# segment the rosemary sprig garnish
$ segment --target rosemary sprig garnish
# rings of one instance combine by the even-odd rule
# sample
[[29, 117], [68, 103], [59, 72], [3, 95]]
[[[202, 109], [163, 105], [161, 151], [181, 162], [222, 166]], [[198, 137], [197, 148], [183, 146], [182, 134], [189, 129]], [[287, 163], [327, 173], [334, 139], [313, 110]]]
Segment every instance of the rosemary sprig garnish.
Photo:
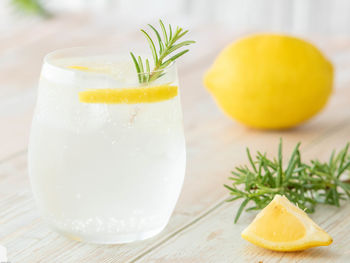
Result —
[[185, 46], [195, 43], [195, 41], [188, 40], [178, 43], [179, 39], [183, 37], [188, 31], [181, 28], [182, 27], [177, 27], [173, 33], [173, 27], [169, 24], [168, 32], [166, 29], [162, 21], [159, 20], [163, 38], [162, 38], [160, 33], [153, 26], [149, 24], [148, 25], [154, 32], [157, 38], [158, 43], [159, 47], [157, 51], [154, 42], [150, 36], [145, 30], [141, 29], [141, 31], [145, 36], [149, 44], [152, 54], [154, 63], [154, 67], [151, 71], [149, 61], [150, 60], [146, 59], [144, 64], [140, 56], [136, 57], [131, 51], [130, 54], [135, 65], [136, 70], [138, 74], [139, 83], [144, 83], [151, 82], [157, 79], [162, 76], [165, 68], [172, 62], [189, 51], [189, 49], [184, 50], [174, 55], [170, 56], [175, 51]]
[[[341, 150], [337, 153], [333, 151], [328, 162], [323, 162], [316, 160], [311, 160], [308, 164], [301, 161], [300, 142], [296, 145], [286, 166], [283, 166], [282, 159], [282, 139], [279, 145], [277, 159], [270, 159], [264, 154], [257, 152], [257, 156], [253, 159], [248, 148], [246, 149], [250, 166], [242, 166], [236, 167], [229, 179], [233, 181], [231, 185], [223, 185], [230, 191], [231, 197], [226, 201], [233, 201], [239, 199], [243, 200], [237, 212], [234, 222], [236, 223], [243, 211], [259, 210], [267, 206], [276, 194], [285, 195], [292, 202], [309, 213], [313, 213], [317, 204], [327, 204], [339, 207], [341, 200], [350, 198], [350, 183], [349, 179], [346, 180], [342, 177], [349, 176], [350, 164], [349, 143]], [[246, 208], [249, 203], [254, 203], [248, 208]]]

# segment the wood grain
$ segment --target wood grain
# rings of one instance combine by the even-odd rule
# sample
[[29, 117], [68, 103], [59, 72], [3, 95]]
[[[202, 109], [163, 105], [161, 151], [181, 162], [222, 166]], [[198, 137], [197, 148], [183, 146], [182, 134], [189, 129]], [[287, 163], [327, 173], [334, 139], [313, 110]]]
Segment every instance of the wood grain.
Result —
[[[234, 214], [239, 206], [240, 202], [228, 203], [224, 202], [225, 198], [223, 200], [213, 207], [209, 213], [202, 217], [198, 217], [184, 227], [180, 233], [172, 239], [166, 240], [155, 248], [146, 253], [134, 258], [135, 262], [260, 262], [315, 262], [317, 259], [320, 262], [347, 262], [348, 254], [350, 253], [350, 249], [346, 247], [349, 240], [350, 230], [350, 204], [343, 202], [341, 209], [329, 206], [318, 206], [316, 212], [310, 216], [334, 238], [334, 242], [330, 247], [324, 248], [315, 248], [303, 252], [289, 253], [283, 253], [273, 252], [259, 248], [243, 240], [240, 236], [241, 231], [251, 222], [256, 214], [252, 212], [243, 214], [237, 225], [233, 224]], [[316, 158], [325, 159], [330, 153], [330, 146], [337, 148], [343, 147], [346, 141], [350, 141], [350, 120], [349, 118], [344, 121], [343, 126], [333, 131], [317, 138], [303, 150], [303, 156], [307, 158]]]

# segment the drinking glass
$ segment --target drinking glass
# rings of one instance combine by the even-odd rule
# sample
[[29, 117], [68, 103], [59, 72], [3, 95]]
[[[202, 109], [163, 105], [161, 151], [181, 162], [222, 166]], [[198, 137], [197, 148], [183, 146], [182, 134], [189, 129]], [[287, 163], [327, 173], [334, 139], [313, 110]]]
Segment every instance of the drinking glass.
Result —
[[116, 103], [106, 102], [85, 102], [80, 100], [80, 95], [87, 91], [106, 90], [150, 89], [164, 85], [178, 87], [177, 69], [175, 63], [168, 66], [157, 80], [147, 85], [138, 83], [138, 76], [130, 57], [91, 48], [73, 48], [55, 51], [47, 55], [44, 60], [39, 84], [37, 101], [31, 129], [28, 157], [30, 181], [37, 205], [41, 213], [51, 227], [66, 236], [76, 240], [103, 244], [124, 243], [149, 238], [160, 232], [167, 224], [179, 196], [184, 178], [186, 157], [181, 105], [178, 89], [173, 97], [157, 101], [147, 101], [131, 102], [126, 98]]

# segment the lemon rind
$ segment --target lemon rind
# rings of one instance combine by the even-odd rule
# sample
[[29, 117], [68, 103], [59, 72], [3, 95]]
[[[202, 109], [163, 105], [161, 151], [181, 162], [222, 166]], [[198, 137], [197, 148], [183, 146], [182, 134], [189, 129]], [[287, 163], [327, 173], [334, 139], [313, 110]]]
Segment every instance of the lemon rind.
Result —
[[[304, 236], [302, 238], [288, 242], [272, 242], [254, 234], [250, 229], [250, 224], [241, 234], [242, 238], [258, 246], [268, 249], [276, 251], [281, 251], [288, 252], [304, 250], [310, 248], [320, 246], [327, 246], [331, 244], [333, 240], [329, 234], [322, 229], [314, 222], [309, 218], [305, 212], [301, 210], [297, 210], [291, 206], [289, 201], [283, 196], [276, 196], [272, 202], [278, 202], [281, 206], [281, 202], [289, 213], [290, 213], [299, 219], [299, 221], [303, 224], [306, 231]], [[264, 214], [260, 213], [256, 217], [251, 224], [256, 220]]]
[[95, 89], [84, 91], [79, 92], [79, 101], [83, 103], [102, 104], [129, 104], [150, 103], [154, 103], [169, 100], [177, 96], [178, 94], [178, 87], [173, 85], [162, 85], [158, 86], [141, 88], [133, 88], [111, 89]]

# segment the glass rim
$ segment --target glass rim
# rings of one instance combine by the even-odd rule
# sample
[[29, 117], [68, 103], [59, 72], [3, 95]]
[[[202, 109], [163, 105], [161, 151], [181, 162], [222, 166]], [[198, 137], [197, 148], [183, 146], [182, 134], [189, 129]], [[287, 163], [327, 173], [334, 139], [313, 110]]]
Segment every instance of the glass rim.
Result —
[[[61, 71], [69, 72], [73, 73], [91, 75], [91, 74], [98, 75], [107, 75], [109, 74], [98, 72], [91, 72], [79, 70], [61, 66], [54, 63], [54, 56], [60, 54], [60, 53], [65, 54], [69, 54], [69, 52], [87, 50], [95, 50], [102, 51], [100, 54], [95, 54], [92, 52], [81, 56], [81, 57], [88, 56], [92, 57], [102, 55], [113, 55], [119, 57], [125, 57], [125, 61], [127, 60], [126, 58], [128, 57], [130, 61], [130, 64], [135, 65], [130, 55], [126, 52], [117, 51], [115, 47], [106, 46], [108, 47], [100, 46], [75, 46], [77, 47], [72, 47], [57, 49], [49, 52], [44, 56], [43, 63], [49, 65], [49, 66]], [[176, 61], [171, 61], [169, 65], [166, 68], [150, 71], [154, 73], [162, 72], [166, 73], [176, 66]], [[143, 76], [149, 74], [146, 72], [140, 73], [134, 72], [139, 76]], [[80, 57], [80, 55], [76, 56], [72, 53], [70, 57], [74, 58], [75, 57]], [[103, 51], [109, 49], [114, 47], [114, 51]], [[142, 53], [142, 57], [149, 58], [146, 54]]]

